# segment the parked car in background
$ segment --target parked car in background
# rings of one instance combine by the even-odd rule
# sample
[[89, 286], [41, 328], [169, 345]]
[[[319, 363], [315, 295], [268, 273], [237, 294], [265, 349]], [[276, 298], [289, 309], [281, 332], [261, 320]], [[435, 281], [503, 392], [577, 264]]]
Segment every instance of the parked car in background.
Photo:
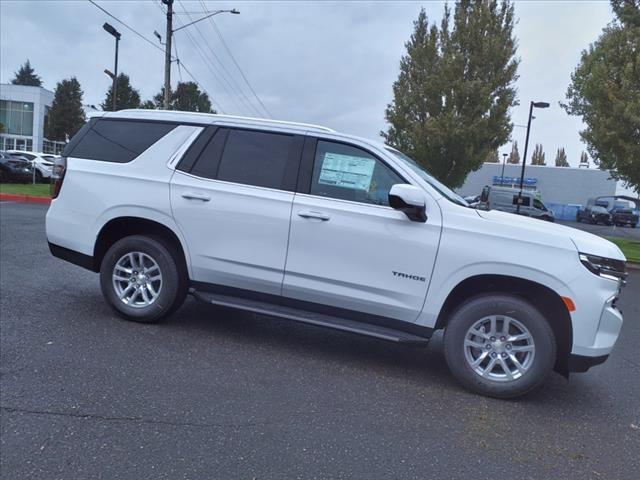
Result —
[[[425, 345], [434, 331], [444, 329], [444, 356], [454, 376], [472, 391], [496, 397], [517, 397], [542, 385], [551, 371], [583, 371], [606, 360], [614, 346], [624, 320], [616, 305], [626, 275], [625, 256], [615, 244], [590, 233], [502, 212], [476, 210], [412, 159], [390, 146], [313, 125], [199, 113], [142, 110], [97, 113], [70, 141], [54, 168], [51, 204], [46, 217], [46, 236], [53, 255], [98, 273], [105, 300], [120, 317], [139, 322], [157, 322], [179, 309], [188, 293], [207, 303], [407, 344]], [[549, 212], [537, 198], [527, 195], [532, 210]]]
[[4, 151], [0, 151], [0, 183], [6, 183], [10, 182], [17, 183], [27, 183], [31, 181], [32, 177], [32, 165], [30, 161], [21, 158]]
[[32, 162], [35, 168], [35, 181], [39, 183], [45, 182], [49, 182], [51, 176], [55, 158], [54, 156], [48, 154], [24, 151], [16, 150], [8, 150], [8, 152], [14, 155], [18, 155]]
[[[518, 188], [494, 186], [485, 186], [482, 193], [480, 200], [477, 205], [478, 209], [498, 210], [510, 213], [518, 213], [517, 205], [520, 198], [520, 191]], [[555, 218], [553, 211], [547, 208], [534, 192], [524, 190], [521, 195], [521, 202], [519, 212], [520, 215], [527, 216], [538, 219], [554, 222]]]
[[615, 206], [609, 211], [612, 217], [612, 221], [615, 225], [622, 226], [626, 225], [635, 228], [637, 225], [639, 220], [639, 216], [634, 213], [632, 209], [625, 207]]
[[596, 224], [601, 223], [607, 225], [613, 225], [613, 217], [611, 213], [604, 207], [599, 205], [588, 205], [583, 209], [579, 209], [576, 215], [576, 222], [587, 222], [592, 224]]

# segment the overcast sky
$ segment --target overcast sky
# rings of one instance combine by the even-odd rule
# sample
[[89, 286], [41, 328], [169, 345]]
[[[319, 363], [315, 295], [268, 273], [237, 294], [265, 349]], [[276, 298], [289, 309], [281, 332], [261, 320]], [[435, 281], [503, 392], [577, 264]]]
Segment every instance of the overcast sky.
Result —
[[[400, 60], [420, 9], [424, 5], [430, 21], [439, 21], [443, 11], [442, 2], [204, 2], [209, 10], [238, 8], [241, 15], [222, 14], [214, 17], [217, 28], [260, 99], [275, 118], [321, 124], [346, 132], [377, 139], [379, 131], [385, 128], [384, 110], [392, 98], [392, 83], [397, 77]], [[121, 32], [119, 70], [128, 74], [144, 100], [159, 92], [163, 79], [163, 54], [87, 1], [2, 1], [0, 5], [0, 82], [8, 83], [21, 63], [28, 57], [48, 89], [53, 90], [60, 79], [75, 75], [84, 89], [84, 103], [100, 105], [111, 80], [102, 72], [106, 68], [113, 69], [114, 40], [101, 27], [106, 20]], [[532, 129], [529, 156], [535, 143], [542, 143], [550, 164], [558, 147], [565, 147], [570, 164], [576, 166], [584, 146], [579, 139], [580, 120], [567, 115], [557, 104], [563, 100], [571, 74], [579, 60], [581, 50], [597, 39], [603, 27], [613, 19], [608, 2], [588, 1], [582, 2], [516, 2], [518, 53], [521, 60], [517, 85], [520, 105], [511, 112], [516, 125], [526, 125], [529, 100], [551, 102], [551, 109], [537, 111]], [[210, 95], [217, 109], [225, 113], [256, 116], [261, 107], [241, 77], [210, 22], [205, 20], [175, 33], [178, 56]], [[95, 1], [156, 44], [154, 29], [164, 35], [165, 23], [159, 0], [139, 1]], [[200, 1], [175, 1], [175, 11], [202, 12], [204, 7]], [[514, 127], [513, 135], [523, 152], [525, 128]], [[173, 86], [179, 79], [179, 71], [175, 63], [171, 71]], [[189, 21], [187, 14], [179, 14], [174, 28]], [[510, 150], [508, 145], [500, 153]], [[182, 71], [185, 80], [190, 78]]]

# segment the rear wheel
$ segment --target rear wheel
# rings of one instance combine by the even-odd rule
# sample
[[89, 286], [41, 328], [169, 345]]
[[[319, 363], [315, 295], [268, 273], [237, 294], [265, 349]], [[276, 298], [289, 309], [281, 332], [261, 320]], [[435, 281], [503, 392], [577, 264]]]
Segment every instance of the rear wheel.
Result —
[[150, 323], [159, 321], [181, 306], [186, 296], [188, 286], [185, 268], [174, 248], [160, 238], [135, 235], [118, 240], [108, 251], [102, 261], [100, 272], [100, 279], [103, 295], [112, 308], [121, 316], [131, 321]]
[[554, 335], [550, 326], [544, 317], [529, 303], [518, 297], [501, 294], [491, 294], [473, 298], [465, 303], [454, 312], [447, 325], [444, 338], [445, 358], [452, 373], [465, 387], [477, 393], [498, 398], [510, 398], [520, 396], [534, 390], [542, 385], [554, 366], [556, 354], [556, 344]]

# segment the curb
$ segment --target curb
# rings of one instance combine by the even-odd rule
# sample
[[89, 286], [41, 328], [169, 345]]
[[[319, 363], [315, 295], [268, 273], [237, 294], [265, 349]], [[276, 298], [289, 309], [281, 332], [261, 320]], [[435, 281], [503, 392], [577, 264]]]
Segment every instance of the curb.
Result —
[[49, 205], [51, 203], [51, 199], [48, 197], [35, 196], [31, 195], [20, 194], [16, 194], [0, 193], [0, 201], [11, 201], [23, 203], [32, 203], [45, 204]]

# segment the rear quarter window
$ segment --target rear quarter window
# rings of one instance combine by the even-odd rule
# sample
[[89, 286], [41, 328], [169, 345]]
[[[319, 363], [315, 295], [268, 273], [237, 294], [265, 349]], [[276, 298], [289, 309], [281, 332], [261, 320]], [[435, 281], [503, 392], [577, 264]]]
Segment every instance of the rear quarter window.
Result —
[[174, 124], [155, 122], [99, 119], [95, 121], [91, 121], [83, 127], [65, 149], [62, 154], [66, 156], [118, 163], [126, 163], [131, 161], [176, 127]]

